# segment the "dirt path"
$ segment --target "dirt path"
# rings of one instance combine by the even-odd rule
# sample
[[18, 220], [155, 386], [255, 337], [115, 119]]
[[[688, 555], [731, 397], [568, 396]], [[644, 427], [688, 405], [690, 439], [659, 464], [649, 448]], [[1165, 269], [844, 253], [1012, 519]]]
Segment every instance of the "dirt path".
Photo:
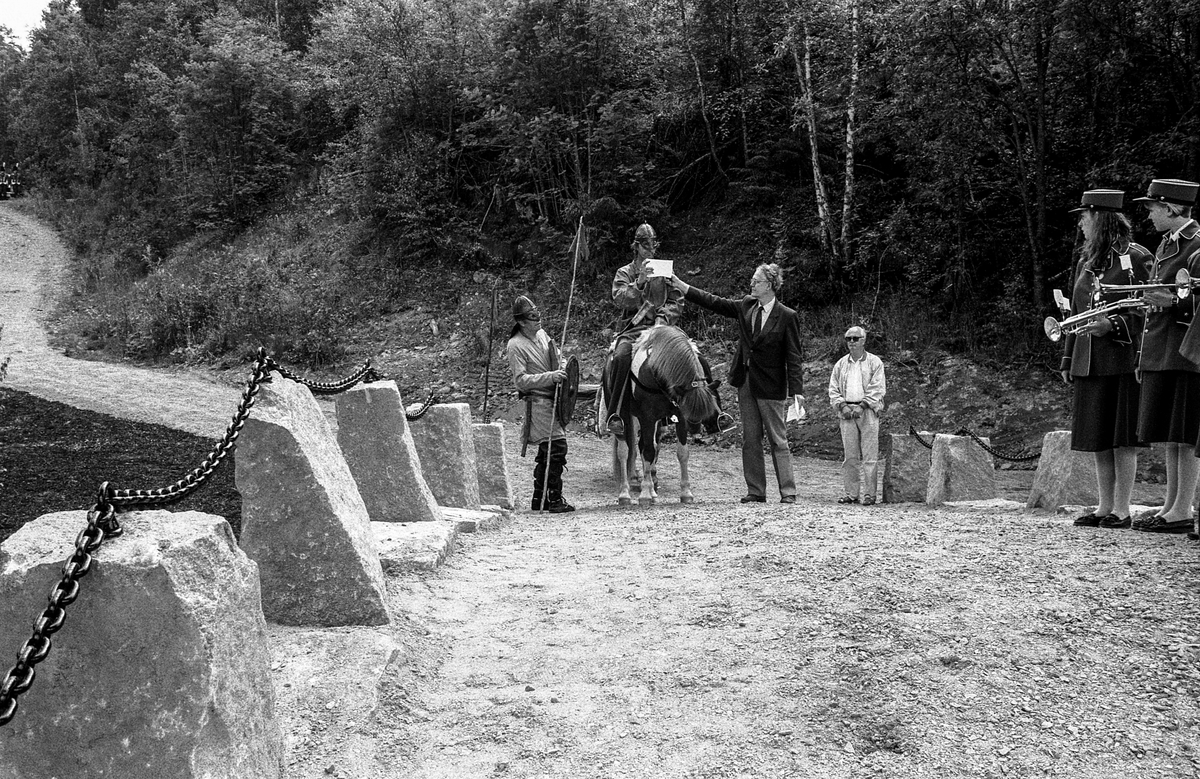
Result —
[[[913, 504], [845, 507], [837, 505], [835, 463], [798, 460], [799, 504], [738, 505], [743, 488], [736, 450], [706, 448], [692, 455], [697, 504], [619, 510], [613, 503], [605, 445], [593, 438], [572, 438], [566, 491], [581, 511], [561, 516], [519, 514], [499, 530], [464, 537], [458, 551], [437, 572], [388, 580], [396, 624], [388, 631], [272, 631], [291, 777], [852, 777], [1200, 777], [1200, 567], [1197, 547], [1182, 537], [1077, 529], [1063, 516], [1027, 512], [1005, 501], [932, 509]], [[1, 355], [11, 349], [10, 384], [36, 394], [114, 414], [180, 425], [163, 398], [197, 410], [186, 417], [219, 430], [230, 413], [229, 389], [192, 375], [168, 375], [70, 360], [48, 350], [38, 325], [39, 292], [61, 272], [61, 249], [40, 226], [0, 206]], [[510, 454], [518, 495], [528, 495], [531, 463]], [[677, 482], [671, 463], [664, 465], [665, 498]]]
[[15, 209], [11, 202], [0, 203], [0, 326], [0, 360], [10, 357], [6, 385], [47, 399], [63, 402], [75, 407], [144, 422], [151, 422], [216, 439], [224, 432], [240, 399], [240, 392], [196, 371], [152, 371], [131, 366], [70, 359], [49, 347], [43, 323], [62, 291], [68, 251], [53, 231]]

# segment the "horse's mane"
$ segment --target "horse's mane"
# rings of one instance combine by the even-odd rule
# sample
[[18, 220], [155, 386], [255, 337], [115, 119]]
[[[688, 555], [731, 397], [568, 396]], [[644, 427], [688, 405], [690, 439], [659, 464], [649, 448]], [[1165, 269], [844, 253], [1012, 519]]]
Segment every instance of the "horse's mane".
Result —
[[693, 382], [704, 377], [699, 358], [691, 341], [681, 329], [673, 326], [654, 326], [645, 331], [639, 339], [639, 345], [643, 344], [651, 350], [645, 366], [654, 373], [662, 389], [673, 389], [681, 411], [688, 420], [699, 421], [716, 414], [718, 407], [707, 386], [692, 386]]

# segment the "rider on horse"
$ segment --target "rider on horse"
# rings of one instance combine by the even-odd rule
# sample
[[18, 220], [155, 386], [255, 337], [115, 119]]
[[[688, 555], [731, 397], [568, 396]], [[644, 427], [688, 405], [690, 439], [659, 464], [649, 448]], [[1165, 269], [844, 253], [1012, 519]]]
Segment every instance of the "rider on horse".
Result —
[[632, 246], [635, 253], [633, 261], [617, 270], [612, 285], [612, 298], [623, 316], [623, 326], [617, 337], [611, 354], [604, 395], [608, 400], [607, 430], [617, 436], [624, 436], [624, 423], [621, 415], [628, 402], [631, 388], [632, 345], [642, 333], [657, 322], [678, 325], [683, 306], [682, 294], [675, 290], [665, 278], [650, 279], [648, 275], [648, 260], [654, 257], [658, 247], [657, 237], [651, 225], [643, 223], [637, 228]]

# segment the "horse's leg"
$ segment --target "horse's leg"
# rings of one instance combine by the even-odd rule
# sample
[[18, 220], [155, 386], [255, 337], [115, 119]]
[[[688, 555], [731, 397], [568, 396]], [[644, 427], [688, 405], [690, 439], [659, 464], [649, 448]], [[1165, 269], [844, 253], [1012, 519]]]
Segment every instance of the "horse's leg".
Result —
[[688, 465], [690, 454], [688, 443], [687, 423], [681, 420], [677, 425], [676, 429], [677, 437], [676, 452], [679, 464], [680, 482], [680, 502], [685, 504], [694, 502], [694, 496], [690, 489], [690, 481], [688, 471]]
[[614, 475], [618, 483], [618, 505], [627, 506], [632, 504], [630, 487], [629, 470], [627, 463], [630, 448], [624, 436], [613, 436], [612, 452]]
[[639, 448], [642, 455], [644, 467], [644, 475], [642, 489], [639, 498], [639, 505], [654, 505], [657, 497], [657, 456], [659, 429], [659, 422], [655, 421], [652, 425], [642, 428], [639, 440]]

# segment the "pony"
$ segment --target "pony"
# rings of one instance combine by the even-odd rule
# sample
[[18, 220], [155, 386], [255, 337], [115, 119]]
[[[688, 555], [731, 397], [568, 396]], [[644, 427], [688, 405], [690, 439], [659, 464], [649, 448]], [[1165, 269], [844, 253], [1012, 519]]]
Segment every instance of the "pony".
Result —
[[[631, 375], [633, 384], [628, 403], [619, 413], [625, 428], [623, 436], [613, 436], [612, 459], [614, 475], [619, 484], [618, 503], [623, 506], [632, 504], [632, 488], [636, 488], [640, 505], [655, 504], [658, 489], [657, 460], [666, 425], [673, 421], [676, 429], [676, 452], [680, 468], [680, 503], [694, 502], [688, 472], [688, 436], [692, 425], [702, 425], [710, 431], [724, 430], [733, 420], [721, 410], [717, 389], [721, 382], [709, 379], [695, 346], [682, 330], [672, 325], [658, 324], [645, 330], [634, 344]], [[645, 469], [644, 479], [638, 474], [637, 459], [639, 452]]]

